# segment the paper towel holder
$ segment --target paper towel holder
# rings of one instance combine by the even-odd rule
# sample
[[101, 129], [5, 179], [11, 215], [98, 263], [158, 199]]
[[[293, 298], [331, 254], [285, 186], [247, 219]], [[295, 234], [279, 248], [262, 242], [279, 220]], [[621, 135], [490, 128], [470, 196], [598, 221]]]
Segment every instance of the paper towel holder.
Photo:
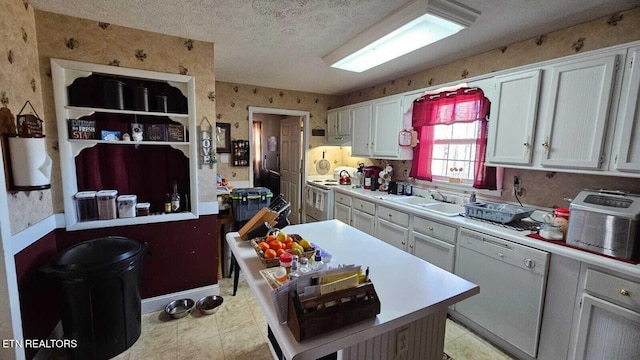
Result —
[[5, 165], [8, 173], [7, 180], [8, 191], [29, 191], [51, 189], [50, 179], [52, 160], [46, 152], [45, 135], [34, 135], [20, 136], [16, 134], [4, 134], [2, 141], [5, 155]]

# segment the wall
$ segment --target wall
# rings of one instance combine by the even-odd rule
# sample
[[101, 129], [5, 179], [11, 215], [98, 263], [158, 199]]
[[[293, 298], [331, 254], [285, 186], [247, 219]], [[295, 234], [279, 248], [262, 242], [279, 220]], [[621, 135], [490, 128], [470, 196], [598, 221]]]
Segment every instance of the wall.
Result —
[[[7, 51], [0, 62], [0, 98], [4, 97], [8, 101], [6, 105], [14, 116], [11, 120], [15, 123], [15, 117], [27, 100], [31, 103], [40, 117], [51, 120], [43, 110], [41, 93], [42, 87], [39, 71], [36, 27], [33, 8], [18, 0], [2, 0], [2, 10], [0, 17], [0, 28], [3, 35], [2, 47]], [[52, 190], [25, 192], [9, 192], [8, 201], [11, 233], [16, 234], [53, 213], [51, 196]], [[56, 135], [50, 132], [52, 126], [48, 126], [45, 120], [44, 132], [50, 140]], [[54, 154], [49, 150], [49, 155], [53, 158]]]
[[[640, 36], [640, 6], [621, 13], [622, 19], [616, 22], [612, 20], [613, 15], [605, 17], [557, 31], [473, 56], [455, 61], [387, 82], [339, 96], [339, 106], [351, 104], [400, 93], [464, 79], [484, 74], [583, 52], [639, 40]], [[588, 188], [622, 189], [640, 193], [640, 180], [629, 178], [572, 174], [527, 170], [505, 169], [503, 200], [516, 201], [512, 193], [513, 175], [519, 176], [525, 191], [520, 200], [528, 204], [547, 207], [568, 205], [562, 198], [566, 196], [573, 198], [583, 189]], [[412, 166], [410, 161], [392, 161], [397, 178], [404, 179], [403, 170], [408, 170]], [[355, 166], [356, 160], [347, 160], [348, 165]], [[379, 163], [383, 161], [373, 160]]]
[[[247, 140], [249, 131], [248, 106], [293, 110], [310, 111], [310, 129], [319, 128], [326, 129], [326, 111], [336, 107], [336, 98], [333, 96], [271, 88], [222, 82], [216, 82], [216, 89], [217, 109], [216, 122], [231, 123], [231, 138]], [[221, 176], [232, 181], [249, 180], [249, 174], [248, 167], [235, 167], [230, 164], [223, 164], [218, 162], [218, 171]], [[309, 148], [312, 152], [324, 143], [325, 137], [314, 137], [309, 135]], [[311, 169], [311, 162], [307, 167]]]
[[[215, 97], [214, 52], [212, 43], [196, 41], [87, 20], [37, 10], [35, 14], [38, 37], [38, 49], [40, 61], [40, 76], [42, 80], [44, 114], [49, 136], [49, 149], [54, 161], [52, 180], [53, 208], [55, 212], [63, 212], [63, 206], [60, 167], [57, 146], [57, 130], [50, 67], [50, 58], [56, 58], [170, 73], [181, 73], [194, 76], [196, 80], [196, 111], [198, 124], [205, 115], [212, 121], [216, 110]], [[215, 168], [203, 167], [198, 174], [200, 202], [215, 201]]]

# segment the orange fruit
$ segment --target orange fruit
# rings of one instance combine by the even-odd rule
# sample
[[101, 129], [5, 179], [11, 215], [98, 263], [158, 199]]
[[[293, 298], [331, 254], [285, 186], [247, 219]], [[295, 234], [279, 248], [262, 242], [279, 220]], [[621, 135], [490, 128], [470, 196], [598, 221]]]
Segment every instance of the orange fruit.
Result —
[[275, 250], [271, 249], [267, 249], [264, 253], [264, 257], [265, 259], [269, 259], [276, 258], [277, 254]]
[[268, 243], [264, 242], [261, 242], [256, 246], [260, 249], [264, 251], [270, 249], [270, 247]]
[[276, 236], [272, 235], [270, 235], [265, 238], [265, 240], [268, 244], [269, 243], [272, 241], [276, 240]]
[[283, 248], [283, 243], [277, 240], [274, 240], [270, 242], [269, 245], [271, 249], [276, 250]]
[[277, 250], [276, 251], [277, 256], [279, 256], [285, 253], [285, 250], [281, 248]]
[[293, 242], [288, 242], [285, 244], [285, 248], [287, 249], [291, 249], [292, 247]]

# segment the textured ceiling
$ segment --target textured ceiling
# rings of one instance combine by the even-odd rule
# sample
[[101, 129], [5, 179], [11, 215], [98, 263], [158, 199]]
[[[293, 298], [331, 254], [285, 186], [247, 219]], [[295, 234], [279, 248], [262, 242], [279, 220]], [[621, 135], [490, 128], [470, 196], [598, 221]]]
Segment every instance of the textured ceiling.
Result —
[[215, 66], [216, 80], [230, 82], [327, 94], [339, 94], [376, 84], [434, 66], [634, 7], [640, 5], [640, 0], [458, 0], [482, 13], [470, 28], [449, 38], [362, 73], [352, 73], [328, 67], [320, 58], [402, 5], [406, 0], [111, 0], [28, 0], [36, 9], [198, 40], [215, 42]]

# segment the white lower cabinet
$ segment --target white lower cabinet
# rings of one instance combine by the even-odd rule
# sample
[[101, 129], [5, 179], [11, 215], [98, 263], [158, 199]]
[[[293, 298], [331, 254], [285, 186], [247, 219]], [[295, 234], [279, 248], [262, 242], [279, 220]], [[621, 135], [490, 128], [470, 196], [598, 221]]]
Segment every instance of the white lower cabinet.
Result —
[[637, 359], [640, 352], [640, 282], [633, 281], [592, 269], [586, 269], [584, 280], [584, 291], [578, 303], [579, 313], [577, 326], [574, 326], [575, 339], [572, 353], [569, 358], [576, 359]]
[[334, 208], [334, 218], [348, 225], [351, 225], [351, 207], [343, 204], [337, 203], [335, 203]]
[[407, 243], [409, 231], [407, 227], [403, 227], [382, 219], [378, 219], [376, 226], [376, 237], [381, 240], [402, 250], [407, 250]]
[[455, 245], [412, 231], [409, 243], [412, 248], [414, 255], [430, 263], [450, 272], [453, 272], [455, 256]]
[[358, 210], [354, 209], [352, 213], [352, 226], [357, 229], [362, 231], [372, 236], [375, 236], [375, 216]]

